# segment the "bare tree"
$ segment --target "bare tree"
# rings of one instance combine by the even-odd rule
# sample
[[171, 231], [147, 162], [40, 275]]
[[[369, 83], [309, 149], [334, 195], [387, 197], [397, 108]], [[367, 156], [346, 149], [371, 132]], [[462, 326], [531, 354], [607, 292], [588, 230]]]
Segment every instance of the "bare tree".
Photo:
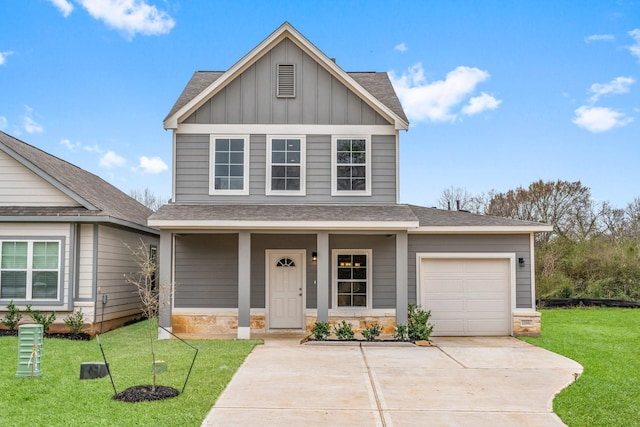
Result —
[[133, 198], [144, 205], [150, 209], [154, 211], [158, 210], [161, 206], [167, 203], [167, 199], [165, 199], [152, 193], [148, 187], [143, 190], [137, 189], [132, 189], [129, 194]]

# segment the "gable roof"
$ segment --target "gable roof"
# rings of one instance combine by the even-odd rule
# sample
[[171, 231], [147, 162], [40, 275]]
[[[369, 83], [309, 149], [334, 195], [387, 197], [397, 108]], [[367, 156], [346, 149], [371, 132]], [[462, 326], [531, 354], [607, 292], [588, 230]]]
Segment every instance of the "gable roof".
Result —
[[408, 130], [409, 123], [386, 73], [373, 72], [369, 73], [347, 73], [321, 51], [310, 42], [289, 23], [285, 21], [280, 27], [225, 72], [196, 72], [183, 91], [164, 121], [165, 129], [177, 128], [178, 123], [189, 115], [250, 66], [279, 42], [286, 38], [290, 40], [321, 65], [350, 90], [357, 94], [372, 108], [395, 125], [396, 129]]
[[96, 220], [100, 219], [134, 227], [148, 232], [157, 233], [157, 231], [146, 226], [147, 217], [152, 214], [151, 210], [101, 178], [93, 174], [0, 131], [0, 149], [37, 175], [81, 205], [61, 208], [51, 207], [47, 208], [11, 206], [0, 208], [0, 216], [25, 216], [39, 217], [48, 216], [63, 217], [68, 221], [70, 217], [84, 217], [88, 216]]

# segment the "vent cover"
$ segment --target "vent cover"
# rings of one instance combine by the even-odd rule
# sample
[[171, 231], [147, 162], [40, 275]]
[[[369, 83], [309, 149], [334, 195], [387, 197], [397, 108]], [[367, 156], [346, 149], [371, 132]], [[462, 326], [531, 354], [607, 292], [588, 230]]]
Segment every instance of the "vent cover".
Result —
[[295, 97], [295, 64], [278, 64], [277, 67], [277, 97], [287, 98], [291, 98]]

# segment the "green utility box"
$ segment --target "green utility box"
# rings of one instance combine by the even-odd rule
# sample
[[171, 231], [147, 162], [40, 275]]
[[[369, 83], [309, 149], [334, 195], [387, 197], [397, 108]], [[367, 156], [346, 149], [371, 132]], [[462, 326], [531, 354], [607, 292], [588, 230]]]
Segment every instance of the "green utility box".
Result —
[[41, 357], [43, 338], [43, 326], [39, 324], [19, 325], [18, 340], [18, 367], [16, 377], [39, 377], [42, 375], [41, 362]]

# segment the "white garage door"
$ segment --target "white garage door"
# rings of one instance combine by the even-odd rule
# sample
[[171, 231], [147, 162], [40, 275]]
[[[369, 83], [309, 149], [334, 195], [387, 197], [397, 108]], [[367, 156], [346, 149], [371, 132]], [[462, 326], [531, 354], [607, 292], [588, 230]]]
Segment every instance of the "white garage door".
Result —
[[509, 287], [510, 279], [510, 259], [444, 259], [422, 258], [420, 271], [421, 295], [421, 306], [432, 313], [431, 322], [434, 326], [433, 335], [447, 336], [500, 335], [510, 335], [510, 309]]

